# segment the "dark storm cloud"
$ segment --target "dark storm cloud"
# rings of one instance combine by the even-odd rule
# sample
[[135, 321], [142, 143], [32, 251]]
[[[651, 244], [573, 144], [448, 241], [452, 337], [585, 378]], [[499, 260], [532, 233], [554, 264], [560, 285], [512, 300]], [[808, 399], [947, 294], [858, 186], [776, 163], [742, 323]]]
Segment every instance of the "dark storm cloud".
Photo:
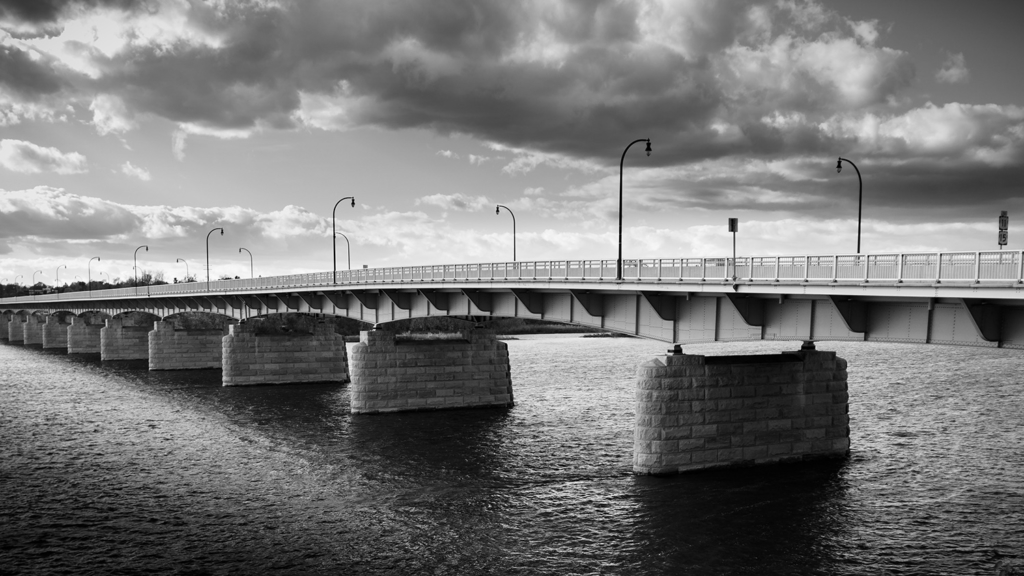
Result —
[[35, 24], [44, 24], [56, 21], [61, 16], [73, 9], [86, 9], [101, 6], [112, 7], [122, 9], [129, 9], [142, 5], [153, 4], [144, 0], [0, 0], [0, 19], [8, 19]]

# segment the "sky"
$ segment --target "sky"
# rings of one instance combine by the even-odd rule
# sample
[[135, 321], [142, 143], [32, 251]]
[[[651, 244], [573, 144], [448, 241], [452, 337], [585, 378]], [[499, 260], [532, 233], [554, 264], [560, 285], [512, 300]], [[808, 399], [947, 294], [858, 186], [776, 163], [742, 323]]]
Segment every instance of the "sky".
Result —
[[[250, 271], [261, 276], [332, 270], [332, 210], [339, 199], [335, 225], [350, 243], [352, 268], [511, 261], [514, 247], [519, 260], [615, 259], [617, 251], [620, 163], [623, 186], [623, 253], [626, 258], [717, 257], [732, 252], [727, 218], [739, 217], [739, 255], [850, 254], [857, 250], [858, 176], [848, 163], [836, 173], [837, 157], [852, 159], [863, 175], [863, 253], [996, 250], [998, 212], [1010, 212], [1009, 250], [1024, 248], [1014, 223], [1024, 215], [1024, 81], [1020, 72], [1024, 3], [929, 0], [706, 1], [488, 0], [0, 0], [0, 281], [62, 283], [91, 275], [130, 278], [137, 246], [138, 267], [171, 278], [192, 274], [205, 280], [206, 233], [221, 226], [209, 239], [210, 275], [249, 277]], [[338, 270], [348, 268], [345, 238], [338, 236]]]

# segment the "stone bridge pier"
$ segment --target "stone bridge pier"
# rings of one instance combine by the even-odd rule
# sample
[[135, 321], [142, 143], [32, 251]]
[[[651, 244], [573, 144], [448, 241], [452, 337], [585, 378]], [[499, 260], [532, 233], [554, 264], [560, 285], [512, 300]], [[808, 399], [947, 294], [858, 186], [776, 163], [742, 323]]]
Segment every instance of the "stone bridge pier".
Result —
[[393, 333], [381, 330], [363, 331], [352, 352], [351, 413], [372, 413], [479, 407], [510, 407], [514, 403], [506, 343], [498, 341], [491, 330], [473, 329], [462, 332], [462, 340], [429, 340], [397, 342]]
[[[0, 313], [0, 339], [12, 341], [11, 334], [12, 329], [11, 322], [19, 316], [9, 312]], [[21, 329], [19, 325], [18, 329]]]
[[23, 344], [28, 345], [38, 345], [42, 346], [43, 323], [45, 319], [34, 314], [29, 314], [23, 326]]
[[105, 320], [105, 325], [100, 332], [100, 346], [101, 360], [149, 360], [149, 334], [150, 328], [146, 326], [125, 326], [122, 318], [114, 318]]
[[183, 330], [176, 330], [172, 321], [155, 321], [153, 330], [148, 333], [148, 348], [149, 370], [206, 369], [221, 369], [223, 362], [223, 340], [226, 334], [227, 329]]
[[848, 400], [846, 362], [832, 352], [816, 351], [809, 342], [799, 351], [774, 355], [708, 357], [678, 353], [654, 359], [638, 367], [633, 469], [636, 474], [662, 475], [713, 468], [752, 465], [846, 456], [849, 451]]
[[344, 337], [336, 333], [332, 325], [325, 323], [318, 324], [312, 334], [258, 334], [255, 330], [255, 323], [230, 324], [228, 334], [222, 338], [222, 382], [224, 386], [300, 383], [305, 382], [348, 382], [348, 363]]
[[62, 319], [56, 316], [47, 316], [45, 323], [42, 327], [42, 346], [44, 349], [63, 348], [68, 348], [68, 332], [69, 324], [62, 322]]
[[97, 324], [89, 324], [86, 318], [82, 317], [71, 317], [71, 323], [67, 328], [67, 346], [69, 354], [97, 354], [101, 353], [101, 332], [104, 327]]

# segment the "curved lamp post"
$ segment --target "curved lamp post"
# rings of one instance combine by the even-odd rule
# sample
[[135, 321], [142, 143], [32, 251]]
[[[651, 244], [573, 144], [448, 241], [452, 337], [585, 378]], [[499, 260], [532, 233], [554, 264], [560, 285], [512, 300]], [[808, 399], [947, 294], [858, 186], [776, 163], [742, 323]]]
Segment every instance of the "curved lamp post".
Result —
[[839, 156], [836, 167], [837, 173], [841, 173], [842, 162], [846, 162], [853, 166], [858, 176], [859, 185], [858, 202], [858, 217], [857, 240], [857, 253], [860, 254], [861, 250], [861, 231], [862, 209], [862, 194], [863, 188], [861, 175], [857, 166], [851, 160], [840, 157]]
[[350, 271], [351, 269], [350, 246], [350, 242], [346, 235], [342, 233], [336, 233], [336, 235], [340, 235], [346, 240], [347, 262], [347, 266]]
[[[351, 207], [355, 207], [355, 198], [350, 196], [342, 198], [335, 204], [332, 211], [333, 259], [333, 282], [337, 285], [336, 262], [336, 238], [337, 234], [336, 229], [336, 216], [335, 216], [337, 207], [343, 200], [351, 200]], [[351, 269], [350, 256], [350, 244], [349, 247], [349, 255], [348, 264], [349, 270]], [[346, 243], [348, 240], [346, 236]]]
[[650, 139], [637, 139], [630, 143], [625, 149], [620, 160], [620, 179], [619, 202], [618, 231], [618, 246], [617, 269], [616, 280], [622, 280], [622, 224], [623, 202], [623, 166], [626, 153], [631, 146], [640, 142], [646, 142], [646, 152], [649, 157], [652, 151], [651, 146]]
[[94, 260], [101, 261], [100, 257], [92, 257], [89, 261], [87, 266], [88, 272], [88, 277], [89, 285], [88, 289], [90, 293], [91, 291], [91, 262]]
[[175, 262], [181, 262], [185, 264], [186, 270], [186, 275], [184, 280], [187, 281], [189, 277], [189, 271], [187, 261], [181, 258], [177, 258]]
[[17, 275], [15, 278], [15, 283], [17, 286], [18, 282], [18, 278], [22, 278], [24, 276], [22, 275]]
[[219, 230], [222, 237], [224, 234], [224, 228], [213, 228], [208, 234], [206, 238], [206, 256], [207, 278], [207, 290], [210, 291], [210, 277], [209, 254], [209, 238], [212, 233]]
[[107, 276], [107, 282], [109, 286], [110, 282], [109, 274], [105, 272], [100, 272], [101, 277], [103, 275]]
[[254, 278], [253, 259], [251, 252], [247, 249], [242, 247], [239, 248], [239, 252], [240, 254], [243, 250], [249, 254], [250, 259], [250, 263], [251, 279], [253, 279]]
[[0, 296], [4, 296], [6, 291], [6, 285], [8, 281], [8, 279], [7, 278], [3, 278], [2, 282], [2, 286], [0, 286], [1, 289], [2, 287], [3, 293], [4, 294], [0, 294]]
[[55, 275], [55, 289], [59, 283], [59, 271], [62, 267], [66, 269], [67, 265], [61, 265], [56, 268]]
[[500, 209], [503, 208], [512, 216], [513, 224], [513, 262], [516, 262], [516, 220], [513, 211], [507, 207], [503, 205], [498, 204], [495, 211], [496, 215], [500, 215]]
[[137, 253], [139, 249], [145, 248], [148, 253], [148, 245], [144, 245], [136, 248], [134, 254], [134, 267], [133, 265], [135, 280], [135, 290], [136, 296], [138, 293], [138, 285], [137, 262]]
[[43, 273], [40, 269], [39, 271], [35, 271], [33, 274], [32, 281], [32, 286], [34, 286], [36, 282], [35, 278], [37, 273], [38, 274]]

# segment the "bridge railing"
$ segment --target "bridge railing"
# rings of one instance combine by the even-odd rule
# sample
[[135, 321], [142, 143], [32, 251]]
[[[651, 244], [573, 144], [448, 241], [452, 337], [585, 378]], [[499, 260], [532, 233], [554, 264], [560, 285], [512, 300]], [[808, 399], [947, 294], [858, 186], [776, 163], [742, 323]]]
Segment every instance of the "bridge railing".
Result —
[[[720, 258], [623, 259], [623, 280], [634, 282], [673, 282], [688, 283], [732, 281], [741, 282], [872, 283], [891, 282], [912, 284], [949, 282], [978, 284], [996, 282], [1022, 283], [1024, 279], [1024, 251], [985, 251], [978, 252], [916, 253], [855, 255], [823, 255]], [[616, 281], [616, 260], [557, 260], [551, 261], [509, 262], [374, 268], [338, 271], [336, 284], [333, 271], [267, 277], [170, 284], [78, 292], [55, 293], [1, 299], [9, 303], [93, 299], [110, 299], [176, 295], [184, 297], [207, 293], [226, 294], [317, 287], [327, 288], [361, 284], [476, 281]]]

